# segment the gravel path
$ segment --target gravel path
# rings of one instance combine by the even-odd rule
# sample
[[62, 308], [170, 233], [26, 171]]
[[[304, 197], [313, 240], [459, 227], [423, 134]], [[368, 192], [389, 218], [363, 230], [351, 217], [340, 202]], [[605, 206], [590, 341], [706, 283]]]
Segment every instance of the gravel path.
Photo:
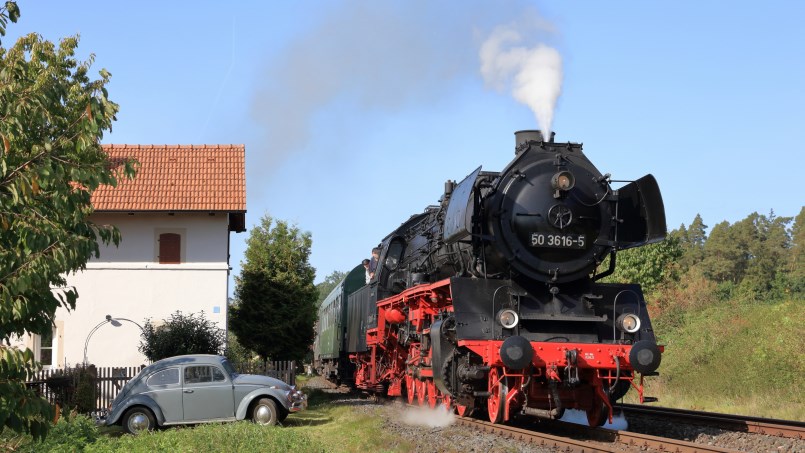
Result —
[[[411, 443], [415, 452], [488, 452], [501, 453], [532, 452], [539, 453], [556, 451], [509, 439], [491, 433], [481, 433], [468, 427], [456, 425], [452, 414], [448, 414], [444, 409], [414, 408], [407, 407], [400, 402], [375, 401], [350, 394], [346, 387], [337, 388], [322, 378], [315, 377], [307, 383], [307, 387], [323, 389], [328, 392], [343, 393], [344, 398], [336, 400], [334, 404], [352, 405], [356, 411], [383, 418], [384, 428]], [[670, 425], [662, 420], [642, 417], [628, 419], [628, 430], [656, 436], [669, 437], [751, 453], [805, 453], [805, 440], [788, 439], [765, 435], [727, 431], [714, 428], [683, 424]], [[624, 429], [623, 425], [616, 429]]]

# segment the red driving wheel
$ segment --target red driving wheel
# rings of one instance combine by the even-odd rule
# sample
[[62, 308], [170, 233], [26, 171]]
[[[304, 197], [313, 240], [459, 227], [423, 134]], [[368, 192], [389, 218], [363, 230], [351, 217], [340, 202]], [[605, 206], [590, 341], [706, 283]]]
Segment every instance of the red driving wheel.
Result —
[[405, 379], [406, 390], [407, 398], [408, 403], [412, 405], [415, 400], [415, 391], [416, 393], [415, 385], [415, 381], [413, 376], [406, 374]]
[[415, 383], [417, 401], [421, 407], [425, 404], [426, 396], [426, 383], [422, 380], [416, 380]]
[[427, 380], [428, 404], [429, 408], [436, 408], [438, 400], [437, 391], [436, 387], [432, 379]]
[[442, 394], [442, 405], [449, 411], [447, 412], [451, 412], [452, 406], [452, 398], [447, 394]]
[[489, 372], [488, 379], [488, 390], [490, 394], [487, 401], [487, 405], [489, 420], [493, 423], [500, 423], [504, 420], [505, 400], [508, 391], [508, 387], [506, 382], [506, 378], [502, 375], [502, 370], [498, 367], [492, 367]]

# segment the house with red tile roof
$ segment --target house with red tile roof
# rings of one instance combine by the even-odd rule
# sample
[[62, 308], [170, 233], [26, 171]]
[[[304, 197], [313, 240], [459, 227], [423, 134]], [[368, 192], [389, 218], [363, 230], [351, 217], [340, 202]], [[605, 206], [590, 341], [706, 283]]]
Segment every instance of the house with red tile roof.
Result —
[[203, 312], [205, 317], [226, 330], [228, 287], [230, 264], [229, 247], [231, 234], [245, 231], [246, 196], [245, 173], [245, 149], [243, 145], [103, 145], [113, 161], [134, 158], [140, 163], [137, 176], [130, 180], [122, 179], [116, 187], [102, 186], [92, 194], [94, 223], [115, 225], [121, 232], [122, 240], [119, 246], [101, 246], [100, 257], [87, 262], [86, 270], [67, 276], [68, 284], [76, 287], [79, 295], [75, 310], [58, 309], [52, 337], [35, 337], [26, 341], [44, 365], [54, 367], [72, 366], [84, 362], [102, 366], [137, 366], [148, 362], [139, 350], [141, 327], [148, 319], [158, 324], [176, 311], [187, 314]]

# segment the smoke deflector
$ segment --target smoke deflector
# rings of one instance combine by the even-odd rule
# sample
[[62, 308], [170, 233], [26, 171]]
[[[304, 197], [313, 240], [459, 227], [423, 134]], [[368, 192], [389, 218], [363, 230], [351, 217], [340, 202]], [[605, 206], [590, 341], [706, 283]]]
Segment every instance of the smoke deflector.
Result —
[[620, 221], [617, 226], [616, 238], [618, 249], [626, 249], [660, 241], [665, 238], [667, 231], [663, 200], [656, 180], [653, 175], [649, 174], [618, 189], [618, 197], [617, 216]]

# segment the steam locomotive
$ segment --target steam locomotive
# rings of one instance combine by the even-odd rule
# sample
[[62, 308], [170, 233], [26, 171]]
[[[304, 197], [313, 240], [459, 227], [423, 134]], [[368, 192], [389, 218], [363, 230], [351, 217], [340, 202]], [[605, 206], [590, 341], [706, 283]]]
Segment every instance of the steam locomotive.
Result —
[[610, 174], [602, 174], [582, 152], [582, 144], [554, 142], [554, 133], [547, 141], [539, 130], [516, 131], [515, 158], [500, 172], [482, 171], [480, 167], [460, 182], [447, 181], [439, 204], [409, 218], [380, 242], [380, 257], [374, 278], [367, 285], [363, 266], [358, 264], [321, 304], [315, 352], [316, 369], [333, 381], [342, 381], [366, 391], [407, 398], [409, 402], [454, 408], [461, 416], [484, 410], [492, 423], [502, 423], [519, 414], [559, 419], [567, 407], [585, 411], [590, 425], [597, 426], [612, 418], [612, 404], [634, 387], [641, 402], [654, 400], [644, 395], [643, 377], [656, 375], [663, 348], [657, 345], [641, 288], [635, 284], [600, 283], [600, 279], [614, 272], [617, 251], [663, 240], [666, 234], [664, 206], [656, 180], [649, 174], [614, 190]]

